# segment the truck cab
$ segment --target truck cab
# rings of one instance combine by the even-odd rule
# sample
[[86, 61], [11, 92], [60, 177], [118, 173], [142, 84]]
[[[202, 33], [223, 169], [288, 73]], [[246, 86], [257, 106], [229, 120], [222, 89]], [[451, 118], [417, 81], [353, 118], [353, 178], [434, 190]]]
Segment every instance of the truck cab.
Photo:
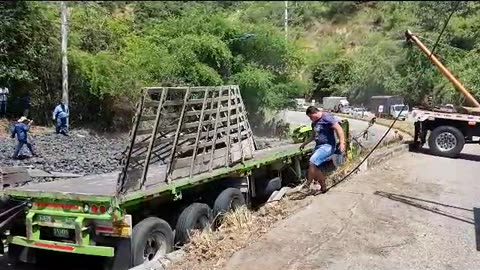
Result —
[[[398, 118], [398, 119], [403, 121], [407, 119], [408, 117], [409, 107], [408, 105], [400, 104], [396, 104], [391, 106], [390, 107], [390, 115], [395, 118], [399, 117]], [[406, 106], [405, 107], [405, 108], [402, 107]]]

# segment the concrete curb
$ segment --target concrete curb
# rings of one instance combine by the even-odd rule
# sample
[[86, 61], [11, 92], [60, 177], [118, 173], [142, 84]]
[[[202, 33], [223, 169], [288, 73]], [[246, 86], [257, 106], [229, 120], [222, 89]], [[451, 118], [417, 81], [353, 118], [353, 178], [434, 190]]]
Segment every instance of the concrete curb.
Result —
[[388, 146], [384, 148], [377, 150], [379, 152], [375, 153], [375, 152], [369, 157], [367, 159], [362, 165], [360, 169], [360, 171], [365, 171], [372, 167], [381, 163], [390, 158], [396, 154], [405, 153], [403, 152], [408, 152], [409, 148], [409, 145], [405, 143], [400, 143], [399, 145], [395, 144], [392, 146]]
[[[380, 148], [373, 153], [362, 165], [359, 169], [360, 172], [364, 172], [373, 167], [390, 158], [395, 154], [399, 154], [401, 153], [408, 152], [408, 144], [400, 142], [401, 143], [394, 143], [391, 145]], [[181, 261], [186, 255], [185, 251], [181, 249], [175, 251], [165, 255], [159, 255], [155, 256], [152, 260], [140, 265], [134, 267], [128, 270], [166, 270], [169, 265], [173, 263]]]

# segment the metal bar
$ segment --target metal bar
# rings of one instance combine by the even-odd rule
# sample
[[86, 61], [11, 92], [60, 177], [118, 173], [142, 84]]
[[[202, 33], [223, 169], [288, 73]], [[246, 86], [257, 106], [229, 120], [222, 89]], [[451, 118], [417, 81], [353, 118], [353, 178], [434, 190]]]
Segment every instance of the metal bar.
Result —
[[171, 170], [174, 160], [175, 153], [178, 141], [178, 139], [180, 135], [181, 128], [183, 124], [183, 121], [187, 104], [188, 99], [190, 94], [190, 88], [187, 88], [186, 92], [185, 93], [182, 109], [178, 123], [172, 146], [172, 148], [170, 154], [170, 158], [166, 173], [167, 183], [170, 183], [171, 181], [168, 176], [170, 174]]
[[227, 153], [226, 157], [225, 166], [228, 166], [231, 160], [230, 146], [231, 142], [231, 124], [230, 120], [231, 116], [231, 89], [232, 88], [228, 87], [228, 110], [227, 119], [229, 119], [227, 122], [227, 136], [226, 141]]
[[204, 97], [203, 102], [202, 109], [200, 114], [199, 125], [198, 124], [196, 139], [194, 148], [193, 153], [192, 159], [190, 167], [190, 178], [192, 175], [192, 173], [195, 162], [197, 147], [198, 149], [198, 143], [201, 131], [202, 131], [202, 126], [206, 104], [207, 98], [209, 93], [209, 89], [207, 87], [207, 89], [204, 93]]
[[480, 104], [460, 82], [456, 78], [437, 58], [419, 39], [408, 30], [405, 33], [407, 40], [412, 40], [431, 61], [435, 65], [439, 68], [439, 69], [450, 81], [460, 93], [464, 95], [469, 101], [471, 103], [476, 107], [480, 107]]
[[147, 152], [146, 157], [144, 161], [144, 166], [142, 174], [141, 183], [139, 188], [143, 187], [145, 183], [148, 171], [149, 163], [151, 158], [152, 150], [154, 146], [157, 132], [158, 132], [160, 117], [163, 106], [162, 106], [166, 98], [168, 91], [168, 89], [163, 89], [160, 100], [159, 105], [157, 109], [157, 113], [155, 121], [154, 128], [152, 129], [152, 133], [150, 137], [150, 141]]
[[237, 123], [238, 141], [240, 146], [240, 150], [242, 157], [241, 159], [243, 163], [244, 161], [244, 155], [242, 141], [241, 134], [240, 117], [239, 104], [238, 99], [241, 99], [237, 92], [237, 90], [235, 87], [235, 93], [236, 107]]
[[[210, 172], [213, 168], [213, 158], [216, 147], [217, 134], [218, 124], [218, 120], [220, 117], [220, 111], [221, 103], [220, 99], [217, 103], [217, 107], [215, 123], [214, 128], [213, 136], [214, 136], [212, 145], [212, 149], [210, 157], [211, 162], [210, 162], [209, 166], [209, 170]], [[223, 92], [223, 90], [220, 86], [219, 91], [219, 96], [222, 96]]]
[[[212, 114], [210, 113], [208, 118], [209, 120], [209, 124], [208, 124], [206, 133], [205, 137], [205, 141], [203, 149], [203, 153], [206, 153], [207, 149], [207, 148], [210, 144], [208, 143], [210, 135], [210, 125], [214, 123], [212, 119]], [[210, 103], [210, 111], [212, 111], [214, 107], [215, 97], [215, 91], [212, 95]], [[213, 120], [218, 121], [218, 117]], [[214, 89], [217, 90], [216, 86]], [[220, 97], [220, 95], [217, 96]], [[212, 146], [213, 148], [213, 145]]]
[[141, 115], [143, 110], [145, 95], [142, 95], [142, 96], [138, 105], [136, 114], [135, 119], [135, 123], [131, 133], [130, 144], [127, 152], [125, 164], [120, 175], [119, 179], [117, 183], [117, 194], [123, 191], [124, 183], [125, 185], [125, 180], [130, 162], [130, 158], [133, 150], [133, 146], [135, 142], [136, 132], [137, 132], [140, 121]]
[[[248, 120], [247, 113], [243, 100], [241, 96], [241, 93], [238, 87], [234, 87], [238, 90], [238, 96], [239, 96], [244, 119], [243, 120], [246, 124], [246, 129], [251, 133], [247, 136], [250, 137], [254, 135], [251, 132], [251, 128]], [[255, 141], [250, 139], [249, 146], [251, 153], [253, 153], [256, 149]], [[252, 141], [253, 143], [253, 148], [252, 145]]]

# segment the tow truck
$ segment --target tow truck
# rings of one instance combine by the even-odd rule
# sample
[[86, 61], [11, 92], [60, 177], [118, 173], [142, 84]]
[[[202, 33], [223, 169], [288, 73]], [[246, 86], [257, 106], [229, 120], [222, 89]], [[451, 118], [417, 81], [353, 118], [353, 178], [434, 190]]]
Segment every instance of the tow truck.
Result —
[[[123, 153], [121, 161], [121, 171], [66, 180], [10, 186], [1, 192], [8, 205], [0, 216], [5, 219], [0, 225], [1, 230], [8, 232], [8, 256], [13, 262], [18, 261], [33, 263], [42, 256], [35, 256], [37, 251], [59, 252], [104, 257], [105, 269], [125, 270], [151, 260], [157, 255], [171, 252], [175, 246], [188, 242], [192, 230], [208, 228], [216, 218], [221, 218], [225, 212], [244, 205], [252, 206], [283, 186], [299, 183], [304, 177], [308, 164], [308, 158], [313, 149], [312, 144], [300, 151], [299, 146], [305, 136], [298, 135], [296, 142], [277, 147], [259, 150], [255, 143], [239, 88], [235, 85], [209, 87], [146, 87], [138, 104], [130, 133], [130, 140]], [[348, 121], [344, 120], [340, 123], [349, 139]], [[302, 132], [312, 132], [306, 127]]]
[[480, 104], [458, 80], [439, 60], [411, 31], [407, 30], [405, 33], [406, 39], [418, 47], [454, 86], [456, 90], [460, 92], [473, 107], [467, 107], [463, 106], [455, 108], [451, 106], [435, 107], [426, 105], [413, 108], [412, 115], [415, 122], [413, 148], [421, 148], [427, 141], [427, 135], [428, 133], [428, 145], [430, 150], [434, 155], [454, 158], [458, 156], [463, 149], [465, 144], [479, 144], [480, 140], [473, 138], [480, 136]]

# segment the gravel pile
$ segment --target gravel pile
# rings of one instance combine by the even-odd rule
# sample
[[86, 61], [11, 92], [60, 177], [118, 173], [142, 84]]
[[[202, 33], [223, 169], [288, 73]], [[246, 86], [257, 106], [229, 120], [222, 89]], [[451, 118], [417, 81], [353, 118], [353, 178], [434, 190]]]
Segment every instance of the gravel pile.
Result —
[[[116, 138], [108, 138], [94, 135], [82, 130], [72, 130], [69, 137], [49, 132], [44, 134], [29, 134], [29, 138], [38, 156], [30, 158], [30, 154], [25, 145], [20, 154], [21, 160], [13, 160], [12, 157], [17, 141], [16, 139], [4, 138], [0, 137], [0, 164], [3, 166], [29, 166], [49, 172], [53, 171], [75, 173], [87, 175], [111, 172], [119, 169], [119, 162], [120, 154], [128, 143], [128, 139], [126, 135]], [[261, 137], [255, 137], [258, 148], [263, 149], [288, 144], [290, 141]]]
[[22, 159], [13, 161], [12, 157], [17, 141], [16, 139], [4, 138], [0, 138], [0, 163], [3, 166], [32, 166], [37, 169], [41, 169], [48, 172], [52, 171], [76, 173], [87, 175], [105, 173], [117, 170], [119, 163], [118, 158], [120, 153], [124, 150], [127, 141], [126, 137], [118, 138], [110, 138], [100, 137], [81, 130], [77, 131], [73, 130], [68, 137], [50, 133], [39, 135], [29, 135], [30, 141], [39, 157], [23, 158], [31, 155], [25, 145], [20, 154]]

